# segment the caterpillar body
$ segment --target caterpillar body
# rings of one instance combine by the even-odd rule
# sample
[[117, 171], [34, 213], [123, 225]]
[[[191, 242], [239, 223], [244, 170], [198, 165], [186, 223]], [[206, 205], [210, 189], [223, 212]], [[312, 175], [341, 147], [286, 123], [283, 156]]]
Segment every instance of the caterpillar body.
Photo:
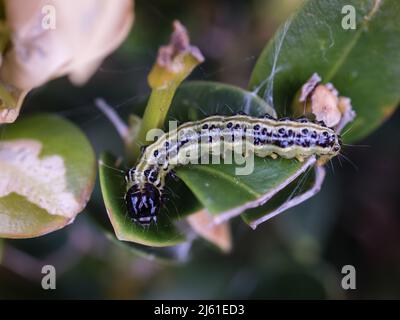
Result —
[[174, 167], [180, 164], [189, 157], [199, 157], [200, 153], [192, 152], [199, 149], [204, 150], [228, 149], [237, 150], [237, 146], [241, 145], [240, 149], [245, 152], [252, 151], [256, 156], [263, 157], [270, 156], [274, 158], [278, 156], [289, 159], [296, 158], [301, 161], [305, 158], [315, 154], [322, 164], [337, 155], [340, 151], [342, 142], [339, 135], [331, 128], [327, 128], [324, 123], [311, 121], [304, 117], [296, 119], [284, 118], [276, 119], [268, 115], [258, 118], [242, 114], [231, 116], [212, 116], [199, 121], [186, 123], [162, 135], [145, 149], [136, 166], [126, 173], [127, 191], [125, 197], [126, 208], [132, 221], [146, 227], [157, 220], [157, 215], [166, 199], [164, 191], [165, 179]]

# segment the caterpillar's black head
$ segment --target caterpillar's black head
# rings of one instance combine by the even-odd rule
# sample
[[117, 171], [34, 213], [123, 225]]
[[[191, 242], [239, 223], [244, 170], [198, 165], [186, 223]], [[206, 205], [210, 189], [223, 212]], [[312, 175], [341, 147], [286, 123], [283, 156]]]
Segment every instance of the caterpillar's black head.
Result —
[[139, 189], [136, 185], [133, 185], [127, 192], [125, 196], [125, 201], [130, 218], [135, 222], [143, 226], [149, 226], [152, 222], [152, 221], [156, 222], [158, 213], [160, 209], [161, 205], [161, 196], [160, 192], [157, 187], [150, 183], [146, 183], [143, 188]]

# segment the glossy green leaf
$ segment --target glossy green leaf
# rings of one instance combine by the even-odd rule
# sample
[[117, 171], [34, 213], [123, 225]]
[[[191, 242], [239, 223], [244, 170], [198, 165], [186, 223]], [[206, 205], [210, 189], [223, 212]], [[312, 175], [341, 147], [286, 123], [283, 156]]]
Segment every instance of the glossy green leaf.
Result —
[[[318, 73], [325, 82], [331, 82], [339, 90], [340, 94], [351, 98], [353, 107], [358, 114], [345, 140], [358, 140], [376, 129], [394, 110], [400, 99], [400, 18], [400, 2], [396, 0], [306, 0], [304, 4], [293, 17], [284, 24], [271, 42], [265, 47], [254, 68], [249, 87], [253, 90], [258, 90], [259, 95], [268, 100], [272, 101], [279, 114], [290, 114], [290, 105], [296, 93], [314, 72]], [[345, 30], [342, 26], [342, 19], [346, 23], [349, 12], [341, 9], [348, 5], [353, 6], [356, 13], [356, 28]]]
[[[169, 179], [167, 190], [171, 190], [169, 196], [171, 200], [167, 202], [167, 209], [160, 212], [157, 225], [153, 225], [147, 230], [131, 222], [127, 216], [123, 198], [125, 191], [125, 183], [122, 172], [115, 171], [115, 158], [108, 154], [103, 154], [100, 160], [100, 180], [103, 196], [109, 217], [111, 221], [118, 239], [158, 247], [175, 245], [187, 240], [185, 234], [175, 226], [175, 222], [205, 206], [212, 212], [220, 212], [222, 204], [226, 199], [220, 198], [219, 203], [215, 207], [203, 200], [208, 196], [195, 191], [202, 186], [205, 180], [197, 177], [200, 171], [183, 168], [178, 168], [178, 174], [183, 181], [176, 182]], [[179, 88], [171, 106], [166, 123], [166, 129], [168, 129], [168, 120], [178, 120], [184, 122], [203, 118], [216, 113], [230, 115], [244, 110], [250, 114], [261, 115], [274, 112], [264, 101], [253, 94], [232, 86], [209, 82], [189, 82]], [[239, 204], [246, 202], [247, 198], [239, 198], [239, 202], [229, 203], [227, 208], [232, 208]], [[214, 172], [218, 172], [221, 168], [211, 168]], [[230, 170], [234, 170], [235, 166], [230, 166]], [[255, 190], [261, 194], [263, 190]], [[235, 190], [230, 184], [229, 189]], [[193, 190], [197, 198], [192, 195]], [[251, 199], [255, 199], [253, 194]], [[198, 202], [198, 198], [202, 205]]]
[[216, 221], [224, 221], [241, 213], [247, 209], [257, 207], [274, 196], [279, 191], [289, 185], [291, 181], [295, 179], [309, 167], [308, 164], [300, 165], [294, 160], [279, 159], [275, 160], [271, 159], [262, 159], [255, 156], [254, 169], [253, 174], [240, 176], [236, 175], [235, 170], [236, 166], [227, 164], [201, 165], [193, 165], [180, 168], [177, 170], [177, 174], [189, 187], [208, 210], [212, 214], [216, 216]]
[[[296, 198], [300, 199], [301, 196], [306, 194], [316, 183], [315, 172], [311, 166], [307, 171], [288, 185], [288, 187], [279, 192], [265, 204], [259, 207], [247, 210], [241, 215], [244, 221], [251, 226], [255, 228], [261, 223], [288, 209], [293, 206], [304, 201], [303, 199], [296, 201]], [[323, 176], [322, 179], [318, 179], [318, 183], [323, 182]], [[291, 200], [295, 203], [290, 205]]]
[[[215, 216], [216, 221], [226, 220], [241, 213], [246, 209], [258, 206], [287, 185], [305, 170], [307, 166], [296, 161], [283, 159], [274, 160], [254, 157], [254, 169], [250, 175], [237, 175], [236, 169], [241, 166], [235, 163], [231, 164], [215, 164], [192, 165], [176, 168], [177, 174], [191, 190], [209, 212]], [[170, 113], [170, 119], [176, 119], [186, 122], [200, 119], [214, 114], [231, 115], [241, 111], [253, 116], [258, 116], [274, 112], [263, 100], [251, 93], [236, 87], [210, 82], [191, 82], [181, 87], [174, 98]]]
[[[186, 246], [186, 243], [180, 244], [173, 246], [165, 246], [161, 247], [144, 245], [135, 241], [121, 241], [117, 238], [116, 233], [108, 218], [104, 219], [104, 218], [101, 214], [95, 213], [97, 214], [91, 214], [90, 218], [94, 221], [100, 232], [104, 233], [107, 238], [114, 244], [118, 246], [122, 249], [131, 252], [133, 256], [141, 257], [148, 260], [157, 261], [157, 263], [168, 265], [175, 265], [181, 262], [185, 262], [187, 258], [186, 254], [185, 256], [180, 255], [180, 247]], [[103, 159], [106, 157], [111, 157], [110, 155], [104, 154]]]
[[126, 191], [126, 186], [123, 173], [116, 168], [116, 158], [105, 152], [100, 158], [99, 172], [102, 192], [107, 212], [114, 229], [116, 235], [119, 240], [134, 242], [155, 247], [172, 246], [186, 241], [186, 237], [184, 232], [175, 226], [174, 222], [199, 209], [198, 203], [183, 184], [172, 181], [170, 188], [173, 192], [170, 196], [172, 201], [168, 201], [168, 206], [162, 209], [158, 218], [157, 225], [153, 224], [148, 228], [144, 228], [141, 226], [132, 222], [128, 216], [123, 198]]
[[[236, 169], [240, 167], [237, 163], [229, 164], [213, 164], [191, 165], [176, 168], [176, 172], [185, 185], [168, 180], [167, 187], [180, 197], [175, 199], [175, 205], [169, 201], [168, 206], [172, 205], [177, 209], [171, 214], [160, 213], [157, 225], [153, 225], [148, 229], [144, 229], [140, 226], [133, 224], [127, 216], [123, 198], [125, 191], [125, 185], [122, 174], [115, 170], [115, 158], [109, 155], [103, 155], [101, 159], [100, 172], [100, 180], [104, 199], [108, 213], [118, 239], [153, 246], [171, 246], [186, 240], [182, 232], [177, 229], [174, 222], [187, 215], [196, 211], [200, 207], [198, 201], [213, 215], [216, 221], [223, 221], [238, 215], [247, 209], [256, 207], [264, 203], [286, 187], [309, 168], [314, 163], [315, 159], [310, 157], [304, 164], [294, 160], [281, 159], [273, 160], [254, 157], [254, 169], [250, 175], [237, 175]], [[183, 122], [198, 120], [214, 114], [231, 115], [241, 111], [256, 117], [267, 113], [274, 114], [274, 110], [256, 95], [236, 87], [219, 83], [194, 81], [185, 84], [179, 88], [173, 100], [167, 120], [177, 120]], [[164, 127], [168, 130], [168, 121]]]
[[61, 228], [73, 221], [75, 217], [85, 207], [93, 189], [95, 178], [95, 157], [94, 152], [88, 140], [78, 128], [68, 121], [57, 116], [44, 114], [24, 118], [3, 128], [2, 138], [0, 142], [0, 173], [2, 184], [0, 182], [0, 236], [8, 238], [28, 238], [42, 235]]
[[234, 86], [215, 82], [195, 81], [189, 81], [182, 85], [177, 91], [170, 108], [167, 120], [177, 120], [183, 122], [199, 120], [216, 114], [221, 115], [232, 115], [241, 111], [254, 116], [261, 116], [267, 113], [275, 116], [275, 110], [268, 105], [255, 94]]

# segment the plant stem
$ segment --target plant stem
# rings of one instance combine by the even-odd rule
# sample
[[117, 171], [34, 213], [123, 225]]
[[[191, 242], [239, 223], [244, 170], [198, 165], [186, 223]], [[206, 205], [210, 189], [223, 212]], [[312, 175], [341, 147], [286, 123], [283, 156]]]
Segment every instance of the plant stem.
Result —
[[139, 133], [134, 144], [130, 148], [129, 152], [131, 155], [131, 160], [135, 161], [139, 158], [141, 151], [141, 146], [145, 146], [152, 142], [146, 140], [147, 133], [154, 128], [162, 128], [164, 124], [170, 106], [178, 85], [173, 84], [161, 89], [157, 88], [153, 90], [148, 101], [142, 121]]
[[149, 131], [155, 128], [159, 129], [163, 127], [167, 115], [175, 93], [180, 84], [192, 71], [198, 64], [204, 61], [202, 54], [198, 48], [191, 46], [187, 32], [183, 25], [176, 21], [173, 23], [174, 31], [171, 36], [170, 44], [165, 46], [160, 47], [156, 62], [148, 76], [148, 80], [149, 86], [153, 89], [148, 102], [138, 132], [134, 130], [133, 126], [130, 127], [132, 133], [127, 142], [128, 161], [132, 164], [141, 156], [141, 147], [151, 143], [146, 138]]

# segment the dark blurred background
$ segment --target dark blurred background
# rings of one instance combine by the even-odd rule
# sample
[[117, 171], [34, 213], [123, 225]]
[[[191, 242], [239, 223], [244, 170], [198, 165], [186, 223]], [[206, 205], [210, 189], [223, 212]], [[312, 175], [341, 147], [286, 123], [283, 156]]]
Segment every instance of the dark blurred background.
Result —
[[[239, 220], [234, 224], [233, 233], [234, 248], [230, 254], [224, 254], [205, 242], [196, 243], [190, 252], [186, 263], [157, 262], [142, 258], [126, 245], [114, 241], [97, 226], [92, 217], [105, 214], [98, 185], [87, 209], [68, 227], [43, 237], [25, 240], [8, 240], [3, 242], [4, 257], [0, 267], [0, 298], [139, 298], [152, 299], [199, 298], [203, 299], [292, 298], [350, 299], [359, 298], [400, 298], [400, 199], [398, 191], [400, 186], [400, 115], [397, 111], [385, 124], [370, 136], [353, 147], [347, 147], [345, 153], [353, 163], [334, 161], [334, 169], [328, 167], [328, 177], [321, 192], [311, 200], [274, 218], [253, 231]], [[146, 77], [156, 56], [158, 47], [168, 41], [172, 21], [177, 18], [188, 28], [192, 41], [205, 55], [206, 61], [191, 77], [195, 79], [212, 80], [233, 84], [246, 88], [253, 65], [261, 51], [278, 26], [300, 4], [299, 0], [195, 1], [150, 1], [140, 0], [135, 3], [136, 18], [132, 32], [121, 48], [104, 62], [97, 74], [82, 88], [73, 87], [66, 79], [58, 79], [30, 93], [23, 110], [23, 115], [39, 111], [48, 111], [67, 117], [83, 129], [98, 152], [108, 149], [121, 156], [123, 149], [113, 128], [93, 104], [94, 98], [102, 96], [124, 116], [149, 95]], [[46, 291], [40, 287], [42, 264], [53, 264], [57, 270], [57, 289]], [[354, 265], [357, 273], [355, 290], [342, 290], [341, 285], [343, 265]]]

